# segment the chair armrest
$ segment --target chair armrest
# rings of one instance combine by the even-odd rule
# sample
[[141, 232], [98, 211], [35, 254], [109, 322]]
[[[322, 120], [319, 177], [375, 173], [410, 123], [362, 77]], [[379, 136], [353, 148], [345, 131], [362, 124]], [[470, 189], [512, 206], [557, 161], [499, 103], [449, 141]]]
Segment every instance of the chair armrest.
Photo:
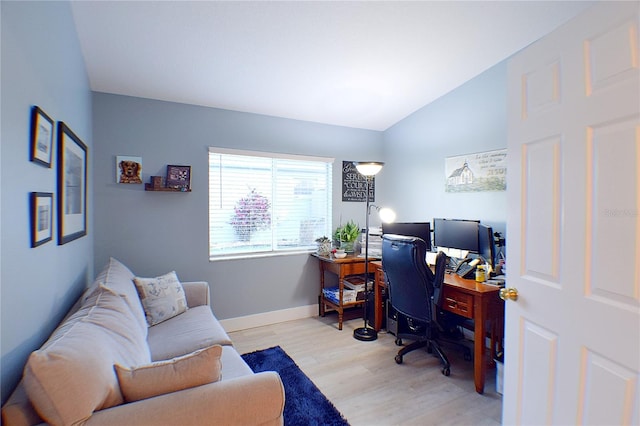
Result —
[[86, 426], [113, 425], [209, 425], [282, 425], [285, 398], [283, 386], [279, 375], [275, 372], [260, 373], [217, 382], [114, 407], [94, 412], [85, 424]]
[[182, 285], [185, 292], [188, 307], [192, 307], [205, 305], [209, 305], [210, 301], [209, 286], [207, 282], [203, 281], [199, 281], [195, 282], [183, 282]]

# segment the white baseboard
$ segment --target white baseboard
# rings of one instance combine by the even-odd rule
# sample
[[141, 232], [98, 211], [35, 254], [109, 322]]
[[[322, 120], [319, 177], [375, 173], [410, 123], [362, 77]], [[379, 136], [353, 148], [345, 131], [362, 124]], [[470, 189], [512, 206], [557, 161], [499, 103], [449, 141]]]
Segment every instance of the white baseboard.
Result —
[[220, 320], [220, 323], [227, 332], [231, 332], [288, 321], [293, 320], [312, 317], [318, 315], [318, 304], [310, 305], [256, 314], [245, 316]]

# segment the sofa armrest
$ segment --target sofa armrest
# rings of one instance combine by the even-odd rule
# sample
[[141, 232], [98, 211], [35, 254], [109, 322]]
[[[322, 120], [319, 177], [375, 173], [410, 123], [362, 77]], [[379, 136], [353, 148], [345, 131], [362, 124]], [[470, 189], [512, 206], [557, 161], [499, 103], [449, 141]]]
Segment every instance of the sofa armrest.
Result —
[[182, 283], [186, 298], [188, 307], [203, 306], [201, 305], [207, 306], [210, 302], [209, 286], [207, 282], [203, 281], [199, 281], [195, 282], [184, 282]]
[[131, 425], [253, 425], [282, 425], [285, 397], [283, 385], [279, 375], [275, 372], [264, 372], [217, 382], [114, 407], [95, 412], [86, 422], [85, 426], [114, 425], [126, 424]]

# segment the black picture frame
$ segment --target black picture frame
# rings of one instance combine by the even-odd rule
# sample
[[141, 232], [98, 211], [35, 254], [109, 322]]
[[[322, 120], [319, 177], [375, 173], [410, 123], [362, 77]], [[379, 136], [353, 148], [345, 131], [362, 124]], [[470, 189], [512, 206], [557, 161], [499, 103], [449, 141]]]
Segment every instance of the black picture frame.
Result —
[[37, 192], [30, 192], [30, 213], [31, 247], [35, 248], [52, 240], [53, 232], [53, 193]]
[[33, 106], [31, 112], [30, 152], [30, 161], [37, 163], [46, 167], [51, 168], [52, 162], [53, 140], [54, 128], [54, 122], [39, 106]]
[[[359, 173], [356, 168], [353, 161], [343, 161], [342, 168], [342, 202], [366, 202], [367, 200], [366, 194], [367, 178]], [[372, 176], [369, 183], [369, 202], [375, 202], [375, 176]]]
[[87, 172], [88, 156], [87, 147], [75, 133], [63, 122], [58, 122], [57, 194], [58, 218], [58, 245], [62, 245], [87, 235]]
[[172, 188], [181, 190], [186, 191], [190, 190], [191, 166], [175, 165], [167, 165], [167, 172], [165, 180], [167, 188]]

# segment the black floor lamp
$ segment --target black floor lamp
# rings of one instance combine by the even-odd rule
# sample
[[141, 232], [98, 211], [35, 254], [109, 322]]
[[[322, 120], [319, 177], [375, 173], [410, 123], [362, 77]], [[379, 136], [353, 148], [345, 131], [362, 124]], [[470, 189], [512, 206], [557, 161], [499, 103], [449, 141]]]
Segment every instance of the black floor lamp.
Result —
[[369, 193], [370, 183], [373, 178], [382, 168], [385, 163], [379, 162], [353, 162], [358, 172], [365, 177], [366, 183], [366, 207], [365, 252], [365, 293], [364, 316], [364, 326], [359, 328], [355, 329], [353, 335], [355, 339], [363, 341], [372, 341], [377, 339], [377, 334], [376, 330], [368, 326], [369, 283], [369, 266], [368, 262], [369, 244], [369, 225], [370, 207], [376, 207], [380, 212], [381, 218], [386, 222], [393, 221], [395, 215], [390, 209], [381, 209], [376, 206], [370, 205], [370, 198]]

